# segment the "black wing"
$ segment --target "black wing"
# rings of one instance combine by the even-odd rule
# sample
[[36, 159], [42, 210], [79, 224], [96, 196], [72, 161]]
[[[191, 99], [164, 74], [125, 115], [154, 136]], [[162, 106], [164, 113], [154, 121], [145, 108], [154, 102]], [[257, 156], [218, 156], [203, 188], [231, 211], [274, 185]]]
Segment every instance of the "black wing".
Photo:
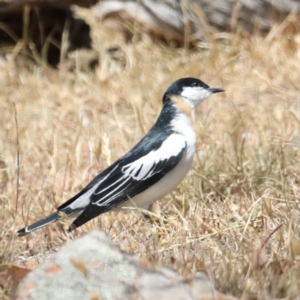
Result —
[[[156, 133], [153, 137], [149, 134], [127, 154], [116, 162], [106, 170], [100, 174], [80, 193], [68, 201], [69, 203], [73, 202], [75, 197], [83, 194], [90, 189], [94, 187], [94, 191], [90, 196], [90, 204], [86, 207], [82, 213], [73, 223], [73, 228], [78, 227], [95, 217], [118, 206], [138, 194], [146, 190], [157, 182], [177, 165], [186, 151], [187, 145], [184, 137], [179, 134], [172, 134], [167, 137]], [[60, 209], [66, 206], [65, 204], [58, 209]], [[95, 189], [95, 184], [98, 186]]]

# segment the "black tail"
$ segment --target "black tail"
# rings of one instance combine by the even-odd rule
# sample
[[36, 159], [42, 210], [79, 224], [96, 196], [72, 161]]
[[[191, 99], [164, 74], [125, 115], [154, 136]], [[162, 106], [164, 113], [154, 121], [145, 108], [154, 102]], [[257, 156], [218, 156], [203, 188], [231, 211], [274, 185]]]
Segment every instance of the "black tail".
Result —
[[17, 232], [17, 233], [19, 237], [26, 235], [31, 232], [35, 230], [45, 226], [54, 222], [62, 218], [59, 211], [58, 211], [54, 213], [53, 213], [46, 217], [38, 221], [33, 224], [26, 227], [18, 231]]

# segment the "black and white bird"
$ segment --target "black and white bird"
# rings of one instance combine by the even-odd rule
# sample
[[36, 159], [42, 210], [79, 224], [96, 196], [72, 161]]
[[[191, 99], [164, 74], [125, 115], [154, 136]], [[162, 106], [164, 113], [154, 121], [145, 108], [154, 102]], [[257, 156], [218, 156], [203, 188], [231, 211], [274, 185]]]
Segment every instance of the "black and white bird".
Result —
[[99, 215], [113, 209], [117, 210], [126, 207], [137, 207], [148, 208], [152, 203], [168, 194], [181, 182], [191, 167], [196, 147], [196, 134], [193, 126], [194, 110], [206, 99], [214, 93], [224, 92], [223, 88], [213, 88], [196, 78], [182, 78], [172, 83], [163, 96], [163, 108], [156, 122], [146, 136], [126, 154], [94, 178], [89, 184], [73, 197], [57, 208], [57, 211], [31, 225], [17, 231], [18, 236], [23, 236], [37, 229], [59, 220], [66, 216], [76, 218], [69, 228], [69, 232]]

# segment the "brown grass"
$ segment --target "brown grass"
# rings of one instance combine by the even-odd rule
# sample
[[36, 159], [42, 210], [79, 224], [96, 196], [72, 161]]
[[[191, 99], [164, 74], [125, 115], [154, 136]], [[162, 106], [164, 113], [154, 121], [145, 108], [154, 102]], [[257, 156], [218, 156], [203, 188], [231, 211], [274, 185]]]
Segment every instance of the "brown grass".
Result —
[[[213, 43], [201, 43], [192, 51], [168, 48], [154, 43], [145, 36], [133, 44], [125, 44], [118, 36], [107, 30], [94, 20], [90, 12], [82, 10], [81, 15], [86, 16], [93, 27], [94, 45], [102, 59], [95, 72], [84, 72], [77, 68], [72, 74], [35, 65], [30, 68], [18, 68], [12, 59], [0, 65], [0, 142], [0, 244], [0, 262], [10, 262], [33, 267], [44, 261], [53, 250], [61, 247], [68, 241], [58, 224], [37, 231], [24, 238], [16, 238], [16, 230], [52, 212], [56, 207], [82, 188], [90, 179], [133, 146], [153, 124], [161, 108], [161, 96], [172, 81], [185, 76], [198, 77], [210, 85], [224, 87], [226, 92], [210, 99], [198, 109], [196, 127], [198, 137], [197, 152], [192, 170], [179, 187], [170, 195], [155, 203], [151, 220], [145, 220], [139, 212], [108, 213], [88, 223], [76, 232], [76, 237], [94, 229], [101, 229], [124, 250], [174, 268], [188, 277], [202, 270], [209, 274], [220, 291], [248, 299], [270, 299], [279, 298], [292, 299], [300, 294], [300, 265], [299, 182], [300, 66], [300, 36], [290, 35], [292, 23], [287, 22], [283, 26], [275, 26], [267, 37], [242, 37], [236, 34], [217, 34], [211, 37]], [[107, 47], [119, 45], [122, 59], [115, 61], [106, 52]], [[17, 159], [18, 147], [17, 132], [19, 136], [20, 163], [18, 168]], [[14, 102], [16, 107], [18, 128], [16, 128]]]

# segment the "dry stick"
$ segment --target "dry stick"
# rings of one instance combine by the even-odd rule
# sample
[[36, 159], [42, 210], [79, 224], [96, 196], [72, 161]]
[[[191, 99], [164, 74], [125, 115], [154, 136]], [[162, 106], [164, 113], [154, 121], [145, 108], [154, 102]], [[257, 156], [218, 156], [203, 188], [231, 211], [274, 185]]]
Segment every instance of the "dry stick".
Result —
[[258, 252], [258, 254], [259, 256], [261, 252], [268, 242], [270, 238], [271, 238], [274, 233], [282, 227], [282, 224], [281, 224], [277, 226], [267, 237], [262, 244]]
[[60, 60], [59, 62], [61, 67], [63, 63], [64, 62], [67, 55], [69, 45], [68, 44], [70, 29], [70, 25], [71, 21], [68, 17], [64, 25], [62, 36], [61, 48], [60, 55]]
[[268, 236], [263, 243], [260, 249], [260, 250], [264, 247], [265, 247], [267, 243], [272, 236], [276, 231], [282, 227], [282, 224], [281, 224], [277, 226]]
[[20, 170], [19, 165], [20, 167], [20, 151], [19, 134], [18, 119], [17, 115], [17, 111], [16, 106], [14, 102], [12, 102], [12, 103], [14, 110], [14, 117], [16, 129], [16, 139], [17, 153], [17, 157], [16, 164], [17, 162], [16, 175], [16, 191], [15, 206], [14, 217], [13, 228], [13, 232], [11, 241], [12, 245], [12, 249], [11, 254], [10, 261], [13, 261], [14, 255], [14, 235], [16, 219], [18, 206], [19, 192], [19, 184]]

